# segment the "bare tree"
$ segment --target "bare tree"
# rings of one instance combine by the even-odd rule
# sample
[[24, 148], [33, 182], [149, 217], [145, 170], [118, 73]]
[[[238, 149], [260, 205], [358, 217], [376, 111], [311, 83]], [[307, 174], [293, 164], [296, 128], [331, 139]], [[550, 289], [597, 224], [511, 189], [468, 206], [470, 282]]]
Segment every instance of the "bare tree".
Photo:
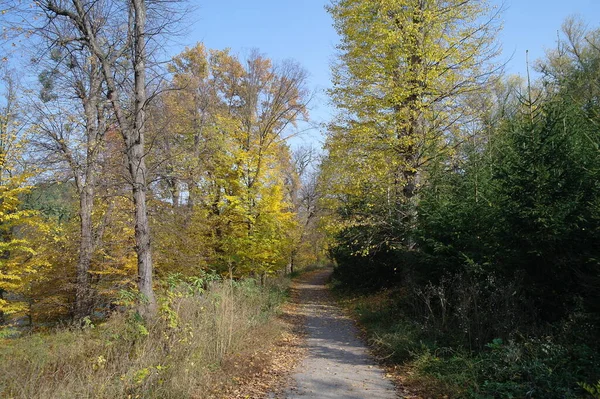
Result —
[[[143, 0], [100, 0], [96, 1], [74, 0], [46, 0], [35, 3], [45, 16], [46, 26], [57, 23], [69, 24], [71, 35], [63, 39], [77, 42], [88, 50], [100, 69], [115, 122], [115, 127], [121, 134], [125, 147], [129, 179], [132, 189], [134, 206], [135, 235], [138, 270], [138, 288], [144, 299], [139, 311], [145, 316], [152, 316], [157, 309], [152, 285], [153, 271], [150, 230], [146, 200], [147, 190], [147, 175], [145, 141], [146, 125], [146, 113], [149, 102], [147, 80], [147, 70], [150, 58], [149, 53], [149, 39], [166, 31], [169, 25], [161, 16], [161, 10], [147, 7], [158, 7], [171, 2], [151, 2]], [[153, 18], [147, 19], [149, 11]]]
[[318, 199], [317, 180], [318, 174], [316, 168], [316, 164], [319, 157], [314, 147], [310, 146], [303, 146], [294, 150], [292, 154], [292, 169], [287, 172], [287, 186], [289, 195], [294, 208], [294, 212], [297, 216], [299, 225], [299, 234], [293, 246], [288, 267], [288, 272], [293, 273], [296, 265], [298, 256], [308, 241], [317, 246], [310, 237], [316, 230], [315, 221], [317, 214]]
[[[67, 33], [56, 25], [52, 35], [48, 32], [43, 43], [51, 49], [49, 59], [40, 64], [46, 68], [40, 73], [41, 90], [39, 97], [34, 99], [31, 105], [36, 133], [32, 141], [33, 145], [41, 151], [44, 165], [66, 166], [68, 173], [73, 180], [79, 199], [79, 212], [80, 226], [79, 251], [77, 264], [74, 315], [77, 320], [89, 315], [93, 304], [89, 273], [92, 256], [101, 237], [95, 230], [92, 221], [92, 216], [105, 134], [108, 130], [107, 117], [107, 104], [103, 97], [104, 89], [102, 73], [96, 60], [86, 49], [61, 40]], [[56, 90], [61, 90], [61, 95], [56, 94]]]

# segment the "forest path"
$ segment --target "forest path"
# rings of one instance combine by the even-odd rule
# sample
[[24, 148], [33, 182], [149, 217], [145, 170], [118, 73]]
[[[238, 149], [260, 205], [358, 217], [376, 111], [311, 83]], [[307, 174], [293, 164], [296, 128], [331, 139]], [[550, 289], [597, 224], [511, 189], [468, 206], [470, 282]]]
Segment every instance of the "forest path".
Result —
[[304, 275], [296, 282], [295, 287], [298, 292], [299, 307], [306, 321], [306, 346], [309, 354], [296, 368], [291, 375], [292, 385], [284, 391], [283, 395], [271, 396], [272, 398], [283, 397], [287, 399], [306, 399], [311, 398], [330, 399], [388, 399], [397, 398], [392, 382], [386, 379], [384, 371], [376, 365], [363, 342], [358, 337], [358, 331], [352, 320], [345, 316], [327, 289], [326, 284], [331, 274], [332, 270], [321, 270]]

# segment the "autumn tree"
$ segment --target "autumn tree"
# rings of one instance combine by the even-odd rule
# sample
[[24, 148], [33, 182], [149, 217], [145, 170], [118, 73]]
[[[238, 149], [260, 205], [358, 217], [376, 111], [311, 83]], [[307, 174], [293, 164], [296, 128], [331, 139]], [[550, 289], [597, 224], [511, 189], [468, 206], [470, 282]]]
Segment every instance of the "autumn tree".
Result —
[[462, 139], [465, 124], [478, 116], [466, 101], [472, 93], [484, 90], [496, 70], [491, 62], [499, 51], [495, 44], [498, 11], [483, 1], [476, 0], [458, 1], [422, 0], [380, 1], [338, 0], [328, 7], [341, 38], [338, 58], [333, 67], [333, 87], [329, 93], [339, 115], [330, 125], [326, 146], [328, 156], [323, 166], [323, 185], [328, 188], [327, 205], [338, 212], [343, 227], [366, 226], [353, 231], [347, 239], [362, 242], [352, 251], [365, 254], [385, 248], [412, 248], [415, 243], [412, 233], [416, 220], [417, 195], [424, 178], [424, 166], [441, 154], [450, 152]]
[[290, 62], [276, 64], [257, 52], [251, 53], [247, 60], [242, 61], [227, 50], [207, 50], [199, 44], [176, 56], [170, 68], [173, 74], [173, 90], [166, 93], [163, 100], [166, 107], [169, 122], [165, 125], [172, 138], [169, 143], [159, 144], [163, 151], [174, 156], [161, 156], [165, 160], [160, 169], [165, 192], [173, 205], [180, 204], [179, 193], [184, 193], [187, 204], [178, 213], [188, 215], [187, 221], [201, 221], [197, 231], [204, 230], [204, 239], [191, 244], [206, 262], [216, 264], [222, 269], [238, 274], [270, 272], [283, 265], [289, 251], [290, 231], [294, 229], [293, 207], [285, 189], [285, 171], [290, 162], [290, 150], [284, 141], [296, 122], [306, 117], [306, 104], [309, 98], [305, 85], [306, 74], [297, 64]]
[[291, 163], [286, 170], [286, 187], [298, 222], [298, 226], [290, 258], [288, 271], [293, 273], [297, 266], [304, 266], [318, 263], [323, 256], [323, 235], [319, 229], [318, 222], [320, 214], [320, 208], [318, 203], [320, 196], [318, 184], [318, 165], [320, 157], [316, 149], [311, 146], [302, 146], [297, 148], [292, 152]]
[[37, 217], [36, 212], [22, 208], [22, 198], [31, 188], [27, 183], [28, 176], [19, 163], [24, 149], [24, 132], [25, 126], [21, 109], [17, 100], [17, 84], [14, 74], [0, 69], [0, 87], [4, 88], [3, 97], [0, 101], [0, 324], [5, 323], [7, 315], [23, 313], [28, 310], [27, 293], [30, 281], [47, 265], [35, 245], [29, 241], [26, 232], [43, 236], [47, 227]]

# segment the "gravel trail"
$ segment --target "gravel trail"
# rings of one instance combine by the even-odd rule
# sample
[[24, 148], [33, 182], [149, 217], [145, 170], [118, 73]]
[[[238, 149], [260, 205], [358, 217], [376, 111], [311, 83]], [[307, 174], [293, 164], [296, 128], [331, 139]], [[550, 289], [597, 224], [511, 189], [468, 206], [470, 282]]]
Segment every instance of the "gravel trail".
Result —
[[306, 321], [306, 344], [309, 353], [292, 374], [293, 385], [284, 392], [286, 399], [306, 399], [310, 398], [329, 399], [388, 399], [397, 398], [393, 384], [385, 378], [385, 374], [372, 359], [367, 349], [358, 337], [358, 331], [353, 322], [346, 316], [336, 304], [325, 285], [331, 273], [331, 269], [308, 274], [297, 283], [296, 288], [299, 292], [300, 311], [304, 314]]

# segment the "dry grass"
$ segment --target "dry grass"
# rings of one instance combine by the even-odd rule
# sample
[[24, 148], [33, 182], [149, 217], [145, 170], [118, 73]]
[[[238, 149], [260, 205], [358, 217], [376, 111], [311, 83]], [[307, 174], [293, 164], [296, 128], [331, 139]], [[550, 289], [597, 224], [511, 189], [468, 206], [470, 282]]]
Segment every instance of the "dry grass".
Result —
[[204, 294], [184, 295], [172, 292], [158, 319], [151, 325], [145, 326], [135, 313], [115, 314], [109, 322], [95, 327], [89, 326], [83, 329], [58, 331], [50, 334], [39, 334], [4, 342], [0, 348], [0, 397], [37, 399], [48, 398], [205, 398], [221, 397], [221, 393], [235, 388], [236, 382], [263, 369], [267, 359], [259, 354], [280, 337], [281, 325], [273, 319], [278, 307], [284, 299], [285, 284], [281, 283], [262, 288], [252, 280], [232, 284], [228, 282], [215, 282]]

